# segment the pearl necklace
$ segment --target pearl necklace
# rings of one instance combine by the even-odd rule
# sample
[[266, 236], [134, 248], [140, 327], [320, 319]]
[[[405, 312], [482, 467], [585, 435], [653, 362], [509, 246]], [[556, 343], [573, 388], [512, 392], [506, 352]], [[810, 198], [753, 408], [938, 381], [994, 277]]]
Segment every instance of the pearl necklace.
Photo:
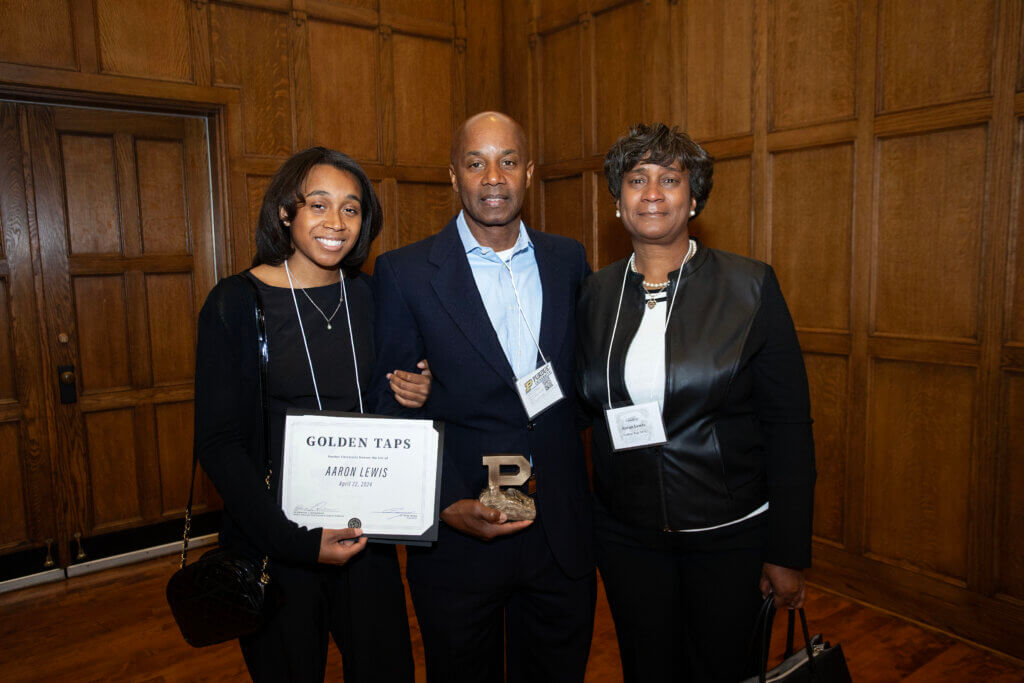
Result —
[[[690, 239], [687, 253], [686, 253], [680, 266], [681, 268], [692, 258], [696, 251], [696, 242], [692, 239]], [[643, 280], [643, 284], [644, 288], [657, 290], [667, 288], [672, 281], [654, 283]], [[639, 274], [635, 264], [635, 251], [631, 256], [629, 262], [629, 267], [632, 272]]]

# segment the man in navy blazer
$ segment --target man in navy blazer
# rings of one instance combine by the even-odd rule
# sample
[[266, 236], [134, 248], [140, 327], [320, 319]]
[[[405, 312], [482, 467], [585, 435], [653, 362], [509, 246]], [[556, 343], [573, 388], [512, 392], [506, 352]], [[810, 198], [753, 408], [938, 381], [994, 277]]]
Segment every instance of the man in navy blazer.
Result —
[[[534, 170], [523, 129], [503, 113], [485, 112], [468, 119], [455, 136], [449, 172], [463, 208], [437, 235], [380, 256], [375, 263], [377, 382], [371, 389], [371, 404], [380, 413], [444, 420], [445, 426], [439, 540], [430, 548], [408, 548], [407, 577], [424, 642], [429, 681], [503, 681], [506, 659], [508, 681], [583, 681], [591, 640], [596, 586], [591, 544], [591, 496], [578, 428], [573, 376], [575, 299], [579, 284], [590, 271], [582, 245], [574, 240], [525, 228], [519, 213]], [[537, 520], [514, 522], [476, 500], [488, 482], [481, 456], [492, 453], [519, 453], [530, 459], [535, 478]], [[401, 408], [391, 395], [386, 376], [396, 368], [410, 367], [426, 356], [434, 376], [431, 397], [418, 412]], [[516, 389], [516, 382], [550, 361], [564, 396], [531, 419]]]

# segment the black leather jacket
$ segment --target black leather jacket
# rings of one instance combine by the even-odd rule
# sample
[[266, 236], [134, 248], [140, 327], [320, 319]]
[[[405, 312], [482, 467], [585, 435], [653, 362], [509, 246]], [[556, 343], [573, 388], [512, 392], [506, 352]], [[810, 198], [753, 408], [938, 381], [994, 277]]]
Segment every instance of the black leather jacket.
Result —
[[[616, 453], [612, 451], [604, 412], [608, 403], [605, 371], [612, 330], [627, 260], [619, 261], [590, 276], [583, 284], [577, 309], [578, 341], [578, 391], [594, 419], [592, 454], [596, 495], [600, 505], [615, 519], [637, 529], [671, 531], [709, 527], [742, 518], [769, 501], [765, 561], [792, 567], [809, 566], [815, 466], [807, 378], [794, 327], [771, 266], [757, 261], [702, 246], [684, 267], [666, 335], [666, 388], [663, 414], [668, 442], [662, 446]], [[641, 274], [628, 273], [611, 358], [611, 399], [614, 408], [631, 403], [624, 382], [625, 355], [641, 322], [645, 304]], [[670, 274], [669, 299], [676, 286], [678, 270]]]

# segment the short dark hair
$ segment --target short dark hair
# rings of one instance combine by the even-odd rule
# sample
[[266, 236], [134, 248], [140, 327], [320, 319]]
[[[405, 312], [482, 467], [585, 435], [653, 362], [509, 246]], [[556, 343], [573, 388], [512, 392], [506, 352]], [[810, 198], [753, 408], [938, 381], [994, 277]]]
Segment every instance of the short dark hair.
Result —
[[[272, 178], [263, 198], [255, 234], [256, 252], [252, 265], [281, 265], [294, 251], [289, 226], [284, 223], [293, 221], [297, 212], [305, 202], [302, 187], [310, 171], [317, 165], [324, 164], [349, 173], [355, 177], [361, 187], [361, 227], [359, 236], [354, 246], [341, 262], [341, 267], [348, 271], [357, 271], [366, 260], [372, 242], [382, 230], [382, 211], [378, 198], [368, 177], [359, 164], [346, 154], [330, 149], [317, 146], [298, 152], [286, 160]], [[280, 217], [280, 208], [285, 210], [286, 219]]]
[[619, 138], [611, 147], [605, 157], [604, 170], [609, 190], [616, 200], [620, 199], [623, 176], [641, 162], [648, 162], [668, 167], [678, 160], [683, 169], [688, 171], [691, 197], [696, 200], [695, 216], [701, 212], [711, 191], [714, 159], [698, 144], [676, 127], [669, 128], [662, 122], [650, 126], [639, 123], [631, 127], [628, 134]]

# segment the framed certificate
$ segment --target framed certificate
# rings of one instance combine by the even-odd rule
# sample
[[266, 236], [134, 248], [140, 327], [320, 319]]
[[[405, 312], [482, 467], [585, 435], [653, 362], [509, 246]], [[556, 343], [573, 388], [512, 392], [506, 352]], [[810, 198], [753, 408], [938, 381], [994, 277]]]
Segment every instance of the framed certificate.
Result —
[[443, 425], [429, 420], [399, 419], [380, 416], [326, 411], [306, 411], [290, 409], [286, 413], [281, 486], [281, 504], [286, 517], [302, 526], [330, 528], [361, 527], [368, 540], [424, 545], [437, 540]]

